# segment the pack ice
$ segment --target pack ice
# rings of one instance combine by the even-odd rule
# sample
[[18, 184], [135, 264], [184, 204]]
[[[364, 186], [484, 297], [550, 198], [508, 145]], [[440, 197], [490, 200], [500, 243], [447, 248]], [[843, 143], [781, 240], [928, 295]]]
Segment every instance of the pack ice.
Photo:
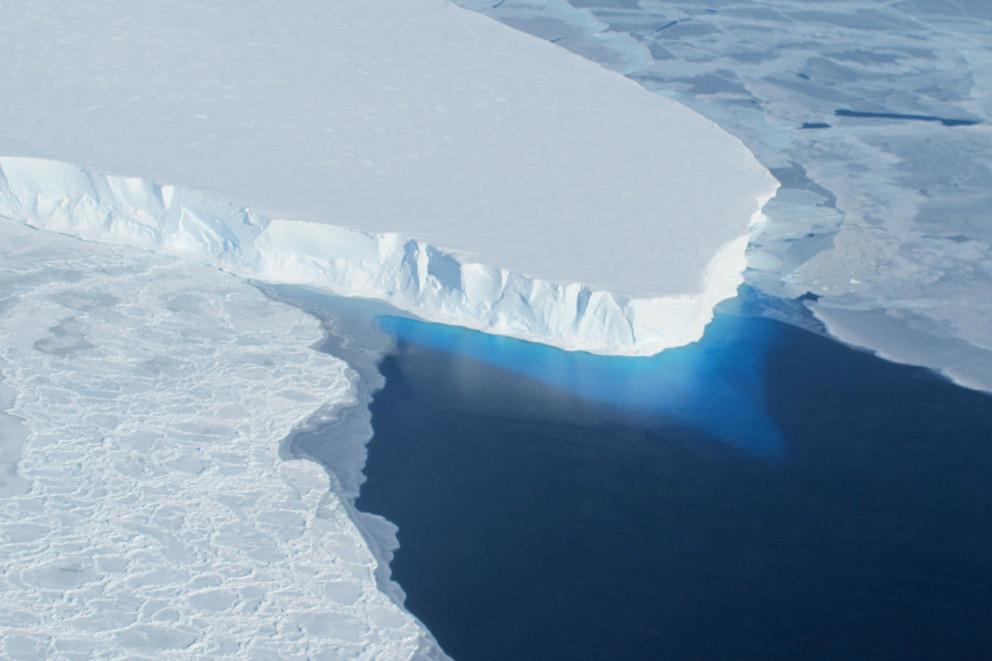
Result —
[[[749, 227], [778, 185], [739, 141], [694, 112], [576, 55], [440, 0], [310, 2], [245, 6], [240, 3], [80, 3], [42, 0], [0, 25], [6, 63], [0, 74], [5, 89], [17, 90], [0, 109], [0, 151], [63, 161], [79, 167], [5, 159], [4, 213], [44, 228], [203, 258], [245, 275], [324, 286], [341, 293], [382, 298], [429, 319], [600, 353], [651, 353], [699, 338], [716, 302], [732, 295], [740, 282]], [[105, 177], [106, 172], [141, 178]]]

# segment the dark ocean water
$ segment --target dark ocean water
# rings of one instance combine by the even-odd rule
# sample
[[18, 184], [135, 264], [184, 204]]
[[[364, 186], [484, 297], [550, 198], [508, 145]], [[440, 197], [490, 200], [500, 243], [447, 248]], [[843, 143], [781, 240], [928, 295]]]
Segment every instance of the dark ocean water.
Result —
[[371, 405], [374, 430], [358, 509], [382, 515], [399, 526], [400, 547], [392, 565], [393, 576], [407, 593], [407, 604], [455, 659], [992, 659], [992, 397], [957, 387], [921, 369], [894, 365], [798, 328], [759, 318], [718, 316], [700, 343], [647, 359], [602, 358], [393, 317], [379, 321], [399, 342], [380, 366], [387, 383]]

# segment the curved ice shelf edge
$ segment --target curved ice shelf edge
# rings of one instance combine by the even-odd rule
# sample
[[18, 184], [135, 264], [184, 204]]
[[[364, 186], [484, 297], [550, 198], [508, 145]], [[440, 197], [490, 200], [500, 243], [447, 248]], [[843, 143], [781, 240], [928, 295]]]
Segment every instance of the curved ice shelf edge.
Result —
[[[67, 234], [81, 239], [130, 246], [196, 260], [243, 277], [275, 283], [307, 285], [342, 295], [384, 300], [399, 309], [433, 322], [460, 326], [572, 350], [611, 355], [650, 355], [699, 340], [718, 303], [735, 295], [746, 266], [747, 233], [724, 244], [710, 260], [699, 292], [633, 299], [573, 283], [557, 283], [479, 263], [413, 238], [391, 233], [376, 234], [318, 222], [272, 218], [194, 190], [159, 184], [145, 179], [102, 174], [85, 167], [45, 159], [0, 156], [0, 214], [36, 228]], [[775, 185], [756, 200], [750, 214], [749, 229], [764, 218], [762, 209], [778, 190]]]

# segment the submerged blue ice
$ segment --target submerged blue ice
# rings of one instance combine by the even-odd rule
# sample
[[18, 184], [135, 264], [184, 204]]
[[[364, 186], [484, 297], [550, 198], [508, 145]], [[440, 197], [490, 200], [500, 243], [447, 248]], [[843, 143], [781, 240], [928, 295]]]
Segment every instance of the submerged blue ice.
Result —
[[765, 406], [763, 378], [764, 361], [779, 332], [772, 324], [756, 325], [741, 317], [718, 314], [708, 327], [702, 340], [686, 347], [670, 349], [652, 357], [617, 357], [565, 351], [548, 346], [399, 316], [382, 316], [377, 319], [379, 327], [397, 340], [461, 356], [504, 369], [595, 403], [608, 406], [636, 418], [664, 417], [700, 431], [713, 438], [759, 456], [771, 458], [782, 457], [785, 448], [782, 435]]

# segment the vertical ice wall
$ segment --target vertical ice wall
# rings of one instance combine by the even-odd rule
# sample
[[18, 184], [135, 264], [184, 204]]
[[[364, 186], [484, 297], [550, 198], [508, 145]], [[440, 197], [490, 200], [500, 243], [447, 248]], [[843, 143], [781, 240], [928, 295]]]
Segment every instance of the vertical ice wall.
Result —
[[[653, 351], [697, 337], [713, 303], [734, 290], [750, 225], [777, 184], [740, 141], [682, 104], [649, 93], [629, 79], [558, 47], [441, 0], [407, 0], [280, 3], [199, 2], [180, 0], [168, 4], [38, 0], [30, 12], [12, 11], [0, 27], [7, 65], [0, 69], [0, 85], [13, 92], [0, 108], [0, 154], [57, 159], [100, 171], [164, 182], [252, 208], [257, 216], [323, 223], [378, 237], [401, 237], [381, 250], [402, 252], [407, 238], [426, 272], [398, 301], [432, 319], [466, 324], [576, 348], [623, 352]], [[294, 238], [320, 231], [286, 224], [269, 233], [269, 268], [277, 278], [284, 267], [326, 271], [339, 253], [329, 242]], [[147, 243], [158, 232], [139, 217], [125, 223]], [[182, 250], [188, 221], [170, 217], [179, 233], [170, 235], [171, 248]], [[606, 47], [633, 62], [642, 56], [607, 38]], [[44, 183], [37, 168], [35, 185], [55, 200], [60, 181]], [[353, 293], [384, 291], [397, 283], [375, 282]], [[211, 237], [213, 253], [237, 237]]]
[[[744, 266], [745, 234], [720, 247], [706, 266], [700, 292], [670, 296], [631, 298], [577, 284], [553, 282], [479, 263], [395, 233], [377, 234], [312, 222], [277, 220], [194, 191], [136, 179], [103, 175], [64, 163], [35, 159], [0, 157], [0, 215], [37, 227], [83, 238], [158, 251], [217, 266], [248, 278], [312, 285], [342, 294], [381, 299], [426, 318], [550, 344], [608, 354], [650, 354], [699, 339], [716, 303], [735, 294]], [[760, 215], [760, 201], [753, 210], [754, 219]]]
[[992, 287], [992, 237], [987, 220], [992, 186], [992, 140], [988, 127], [992, 84], [988, 46], [992, 22], [987, 3], [902, 2], [883, 6], [873, 2], [837, 0], [810, 7], [794, 0], [742, 1], [728, 5], [707, 3], [601, 0], [549, 3], [517, 0], [495, 3], [459, 2], [614, 67], [619, 53], [600, 53], [597, 44], [635, 44], [652, 59], [626, 72], [649, 89], [678, 98], [742, 138], [784, 185], [766, 211], [769, 218], [751, 242], [747, 282], [770, 294], [792, 298], [811, 292], [806, 304], [840, 338], [871, 349], [887, 358], [936, 368], [963, 385], [992, 390], [992, 309], [987, 293]]

